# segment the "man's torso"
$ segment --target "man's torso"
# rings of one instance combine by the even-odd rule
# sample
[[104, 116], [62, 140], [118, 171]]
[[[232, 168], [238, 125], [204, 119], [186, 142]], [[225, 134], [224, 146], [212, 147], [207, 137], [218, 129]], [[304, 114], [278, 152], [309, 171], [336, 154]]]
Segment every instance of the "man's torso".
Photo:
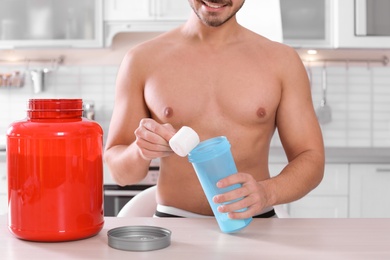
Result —
[[[282, 92], [280, 80], [277, 75], [277, 70], [267, 48], [263, 47], [261, 39], [247, 42], [236, 42], [222, 48], [215, 48], [203, 45], [200, 49], [196, 43], [180, 42], [180, 36], [173, 34], [173, 38], [178, 37], [178, 42], [164, 39], [151, 44], [159, 51], [150, 51], [146, 58], [151, 60], [148, 77], [145, 82], [144, 91], [145, 102], [153, 118], [161, 123], [170, 123], [178, 130], [181, 126], [186, 125], [192, 127], [200, 136], [202, 140], [222, 135], [227, 136], [232, 146], [232, 152], [237, 165], [238, 171], [250, 173], [258, 180], [269, 178], [268, 167], [268, 160], [269, 144], [275, 129], [276, 114]], [[164, 205], [177, 207], [197, 213], [208, 215], [212, 214], [194, 171], [187, 159], [173, 155], [162, 159], [159, 181], [158, 202]], [[265, 39], [264, 44], [269, 44]]]

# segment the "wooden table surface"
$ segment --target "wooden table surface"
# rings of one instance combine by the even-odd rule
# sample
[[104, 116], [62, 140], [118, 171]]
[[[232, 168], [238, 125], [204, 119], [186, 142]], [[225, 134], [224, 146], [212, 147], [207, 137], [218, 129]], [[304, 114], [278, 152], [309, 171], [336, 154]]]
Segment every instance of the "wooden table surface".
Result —
[[[0, 251], [1, 259], [127, 259], [186, 259], [237, 259], [241, 260], [254, 259], [367, 259], [390, 259], [390, 219], [254, 219], [247, 228], [236, 234], [225, 234], [220, 231], [215, 219], [141, 218], [126, 218], [106, 217], [103, 230], [96, 236], [86, 239], [67, 242], [47, 243], [24, 241], [16, 238], [8, 231], [7, 215], [1, 215], [0, 220]], [[117, 226], [147, 225], [163, 227], [172, 230], [171, 245], [164, 249], [145, 252], [134, 252], [118, 250], [108, 246], [107, 231]]]

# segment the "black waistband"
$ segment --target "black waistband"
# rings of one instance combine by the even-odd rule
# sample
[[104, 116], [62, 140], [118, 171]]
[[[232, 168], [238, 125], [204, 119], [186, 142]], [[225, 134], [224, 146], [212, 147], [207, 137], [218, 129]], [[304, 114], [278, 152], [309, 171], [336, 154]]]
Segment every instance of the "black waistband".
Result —
[[[274, 210], [275, 209], [273, 209], [269, 211], [258, 215], [253, 216], [253, 218], [270, 218], [275, 216], [276, 214]], [[171, 214], [162, 212], [156, 210], [155, 215], [155, 216], [160, 217], [169, 217], [180, 218], [184, 218], [184, 217]]]
[[170, 217], [179, 218], [183, 218], [185, 217], [175, 215], [162, 212], [156, 210], [155, 215], [157, 217]]
[[275, 216], [276, 214], [274, 210], [275, 209], [273, 209], [269, 211], [258, 215], [253, 216], [253, 218], [270, 218]]

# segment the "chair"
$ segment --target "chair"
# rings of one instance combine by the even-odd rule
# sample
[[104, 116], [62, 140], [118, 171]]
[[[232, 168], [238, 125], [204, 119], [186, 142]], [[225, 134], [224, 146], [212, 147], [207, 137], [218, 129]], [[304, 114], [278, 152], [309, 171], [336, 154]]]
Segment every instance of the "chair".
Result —
[[290, 218], [290, 216], [286, 209], [285, 209], [283, 205], [277, 205], [273, 206], [274, 209], [276, 214], [278, 217], [279, 218]]
[[[152, 217], [154, 214], [157, 206], [156, 197], [156, 186], [153, 186], [146, 189], [135, 196], [123, 207], [117, 215], [117, 217]], [[283, 207], [283, 205], [275, 205], [274, 209], [279, 219], [280, 218], [289, 218], [289, 214], [287, 212]]]
[[135, 196], [128, 202], [125, 205], [119, 212], [116, 217], [152, 217], [154, 214], [157, 206], [156, 197], [156, 186], [153, 186], [146, 189], [139, 193]]

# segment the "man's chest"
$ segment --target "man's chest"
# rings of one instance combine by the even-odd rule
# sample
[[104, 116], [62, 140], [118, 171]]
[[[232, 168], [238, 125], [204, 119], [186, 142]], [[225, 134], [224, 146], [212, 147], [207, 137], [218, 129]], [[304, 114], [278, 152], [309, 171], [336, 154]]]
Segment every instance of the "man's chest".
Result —
[[144, 95], [146, 103], [153, 117], [162, 122], [167, 122], [176, 125], [190, 124], [195, 121], [204, 120], [211, 122], [236, 122], [240, 124], [251, 124], [260, 123], [274, 119], [275, 113], [281, 97], [281, 86], [277, 79], [265, 70], [257, 69], [233, 63], [225, 64], [216, 63], [212, 66], [206, 63], [202, 66], [196, 62], [193, 66], [174, 64], [168, 65], [155, 71], [151, 77], [146, 82]]

